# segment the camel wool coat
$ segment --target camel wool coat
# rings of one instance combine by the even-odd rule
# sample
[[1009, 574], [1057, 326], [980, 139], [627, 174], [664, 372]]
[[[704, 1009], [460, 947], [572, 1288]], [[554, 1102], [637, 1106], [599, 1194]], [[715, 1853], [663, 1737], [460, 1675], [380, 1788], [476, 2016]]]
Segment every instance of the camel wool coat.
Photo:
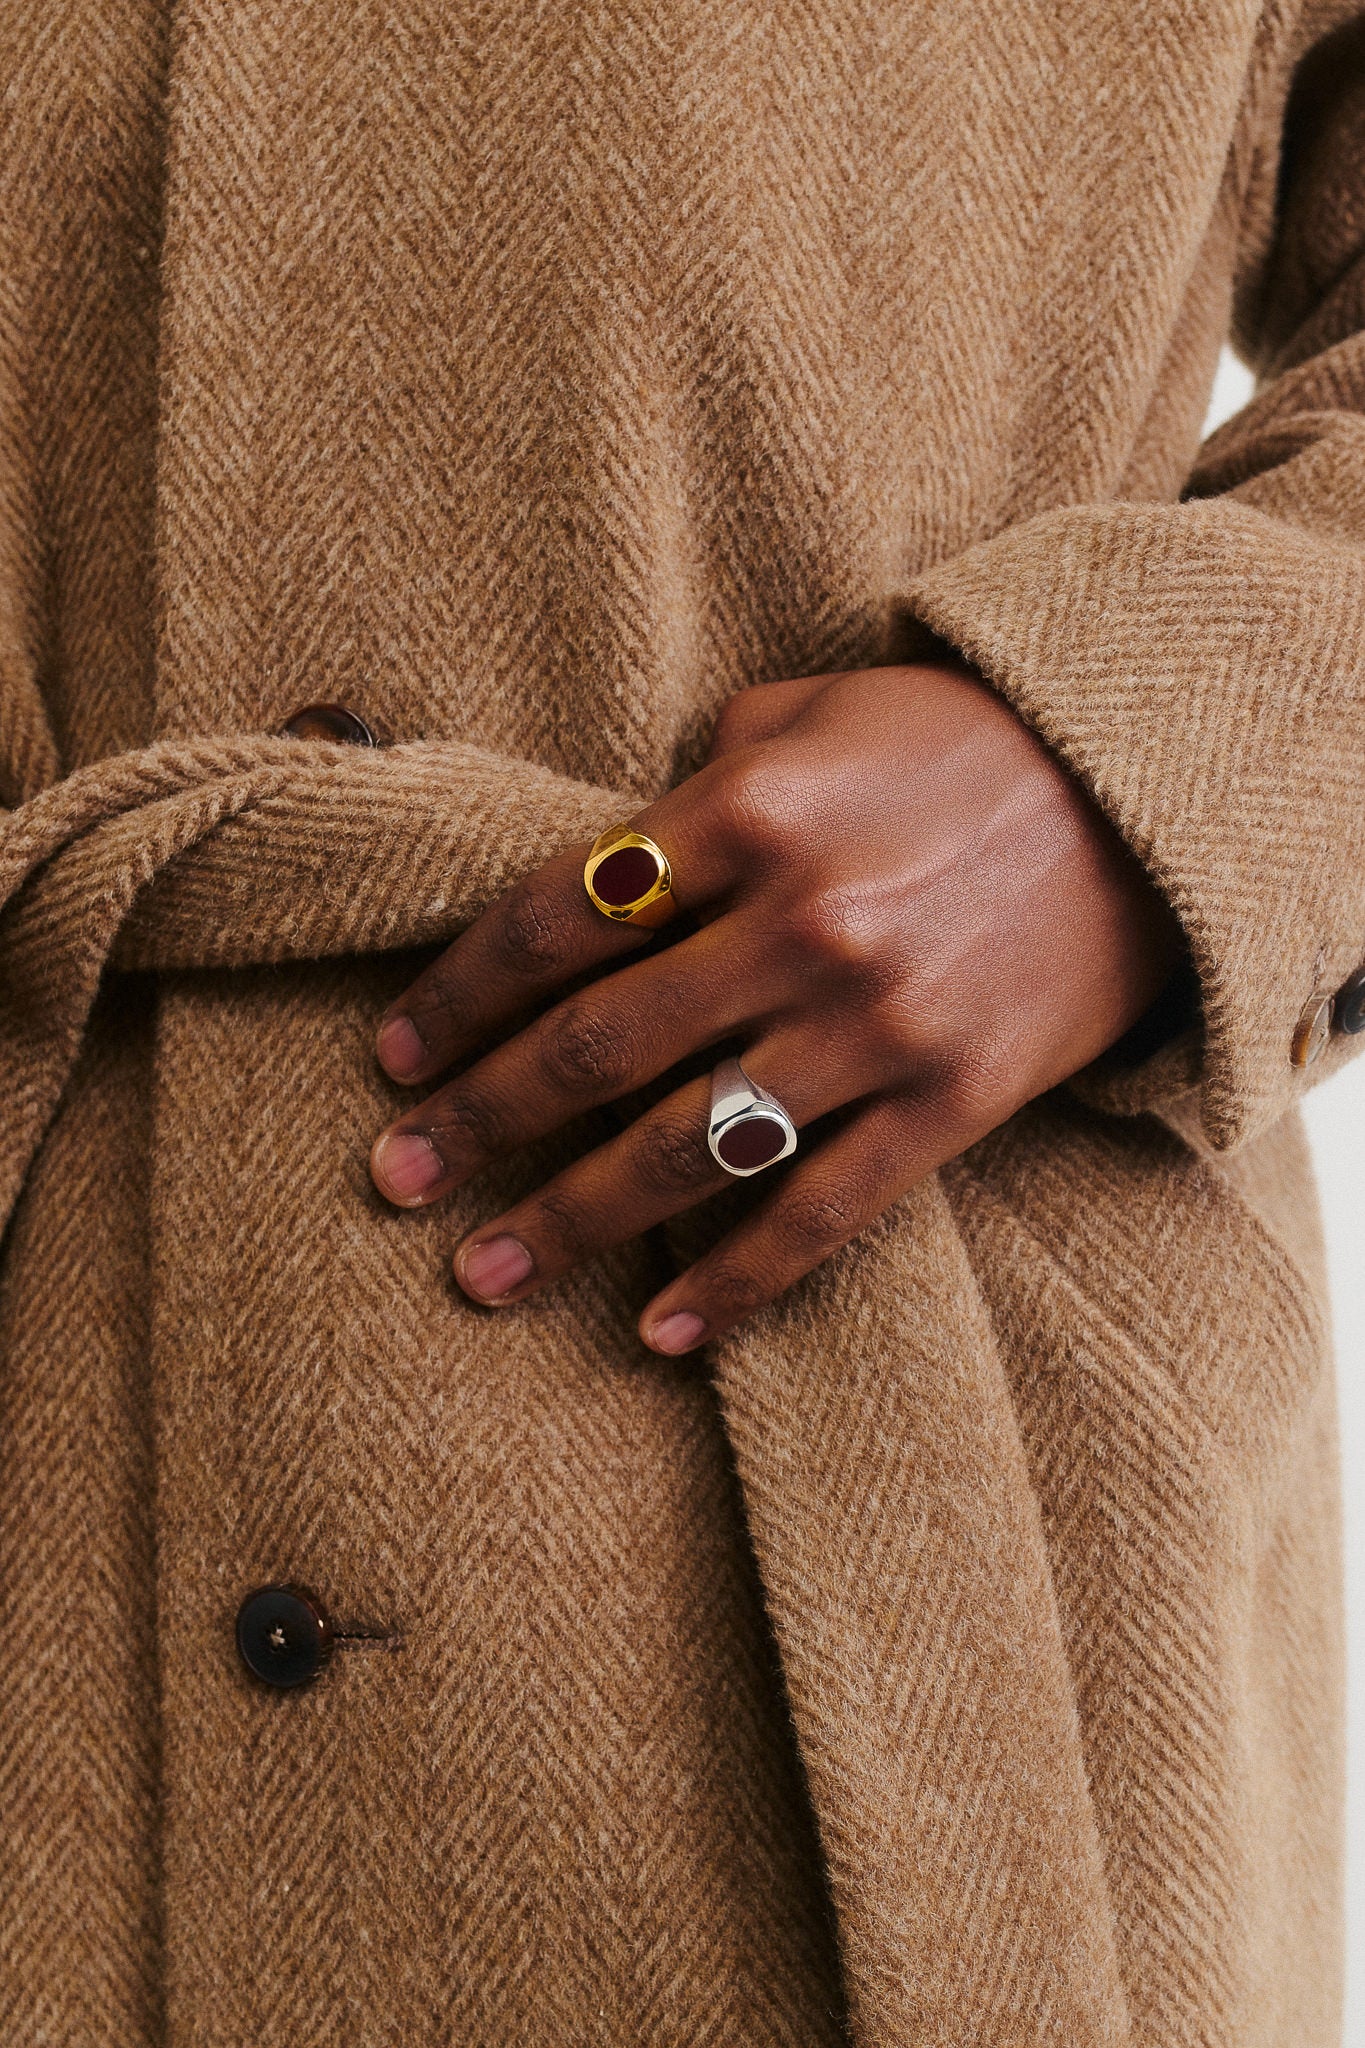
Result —
[[[8, 1220], [0, 1292], [0, 2038], [7, 2048], [922, 2048], [1328, 2048], [1339, 2026], [1340, 1640], [1333, 1394], [1300, 1094], [1358, 1046], [1365, 913], [1365, 37], [1349, 6], [1218, 0], [10, 0], [0, 24], [0, 1178]], [[372, 1058], [377, 1017], [425, 957], [522, 872], [637, 809], [699, 765], [717, 707], [749, 682], [893, 660], [946, 643], [969, 658], [1083, 779], [1180, 915], [1200, 994], [1174, 1038], [1112, 1057], [1011, 1120], [698, 1363], [645, 1355], [634, 1315], [726, 1210], [641, 1240], [506, 1313], [472, 1308], [448, 1280], [455, 1238], [612, 1126], [605, 1115], [505, 1163], [431, 1214], [390, 1211], [368, 1183], [367, 1144], [401, 1101]], [[234, 1646], [239, 1603], [262, 1584], [306, 1587], [332, 1617], [335, 1651], [314, 1682], [286, 1692], [250, 1676]], [[1261, 375], [1254, 401], [1200, 451], [1201, 418], [1229, 324]], [[376, 747], [279, 736], [296, 708], [322, 699], [383, 729]]]

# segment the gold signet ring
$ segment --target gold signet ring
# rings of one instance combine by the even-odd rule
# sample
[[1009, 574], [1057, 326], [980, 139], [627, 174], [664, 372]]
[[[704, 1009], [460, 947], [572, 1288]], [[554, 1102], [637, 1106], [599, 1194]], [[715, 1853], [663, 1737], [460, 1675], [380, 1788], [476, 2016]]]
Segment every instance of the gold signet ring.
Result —
[[594, 843], [584, 868], [584, 886], [594, 907], [610, 920], [651, 928], [663, 926], [675, 914], [678, 907], [672, 893], [672, 875], [667, 857], [653, 840], [622, 825], [603, 832]]

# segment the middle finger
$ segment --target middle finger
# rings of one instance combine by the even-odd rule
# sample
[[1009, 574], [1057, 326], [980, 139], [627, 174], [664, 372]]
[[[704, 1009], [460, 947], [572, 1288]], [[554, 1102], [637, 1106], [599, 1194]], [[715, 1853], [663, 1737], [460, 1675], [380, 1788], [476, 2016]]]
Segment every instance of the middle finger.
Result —
[[[391, 1006], [380, 1027], [377, 1049], [381, 1064], [393, 1079], [410, 1083], [430, 1082], [516, 1013], [585, 972], [641, 947], [652, 936], [648, 929], [607, 919], [592, 904], [582, 881], [587, 845], [561, 854], [522, 879], [480, 915]], [[716, 902], [734, 882], [735, 863], [722, 800], [723, 777], [714, 766], [678, 786], [630, 821], [632, 828], [657, 839], [672, 869], [672, 898], [678, 909], [699, 911]]]
[[[648, 1083], [684, 1057], [771, 1012], [784, 992], [767, 952], [743, 944], [739, 919], [731, 914], [664, 952], [643, 958], [572, 995], [389, 1126], [376, 1140], [371, 1157], [371, 1172], [380, 1191], [399, 1206], [421, 1206], [446, 1194], [493, 1159], [546, 1135], [574, 1117]], [[735, 973], [736, 958], [748, 962], [744, 975]]]

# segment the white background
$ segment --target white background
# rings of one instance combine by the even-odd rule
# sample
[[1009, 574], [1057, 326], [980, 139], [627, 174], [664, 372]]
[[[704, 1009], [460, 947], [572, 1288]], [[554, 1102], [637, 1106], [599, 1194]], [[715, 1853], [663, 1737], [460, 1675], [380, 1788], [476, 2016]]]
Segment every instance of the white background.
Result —
[[[1306, 1113], [1319, 1178], [1326, 1229], [1339, 1378], [1345, 1487], [1348, 1629], [1349, 1764], [1347, 1882], [1348, 1916], [1347, 1938], [1348, 1978], [1345, 2048], [1365, 2048], [1365, 1489], [1358, 1481], [1365, 1464], [1365, 1056], [1308, 1095]], [[1251, 394], [1251, 376], [1227, 349], [1220, 364], [1205, 431], [1239, 408]]]

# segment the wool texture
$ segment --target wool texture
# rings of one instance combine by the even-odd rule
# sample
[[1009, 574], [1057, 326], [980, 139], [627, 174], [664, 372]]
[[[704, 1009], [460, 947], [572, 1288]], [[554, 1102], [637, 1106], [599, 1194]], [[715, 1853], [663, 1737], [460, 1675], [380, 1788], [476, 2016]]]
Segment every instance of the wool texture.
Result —
[[[1358, 1042], [1340, 1036], [1307, 1075], [1289, 1060], [1299, 1012], [1365, 961], [1365, 31], [1339, 0], [822, 0], [821, 6], [644, 0], [11, 0], [0, 25], [0, 1641], [0, 2036], [8, 2048], [821, 2048], [1330, 2048], [1340, 2016], [1341, 1661], [1334, 1400], [1313, 1189], [1296, 1102]], [[404, 1099], [373, 1062], [376, 1020], [421, 961], [526, 869], [638, 809], [699, 765], [718, 706], [747, 683], [901, 659], [945, 642], [969, 658], [1084, 782], [1178, 912], [1200, 984], [1198, 1022], [1137, 1066], [1105, 1060], [956, 1160], [699, 1363], [647, 1357], [633, 1330], [647, 1296], [747, 1195], [633, 1244], [504, 1313], [475, 1310], [448, 1280], [453, 1242], [615, 1126], [608, 1111], [496, 1167], [431, 1214], [388, 1210], [367, 1178], [368, 1142]], [[339, 1630], [327, 1671], [295, 1695], [250, 1679], [232, 1641], [239, 1600], [267, 1580], [313, 1587]], [[1251, 405], [1200, 449], [1200, 420], [1229, 325], [1261, 378]], [[390, 738], [375, 751], [277, 737], [292, 710], [344, 701]]]

